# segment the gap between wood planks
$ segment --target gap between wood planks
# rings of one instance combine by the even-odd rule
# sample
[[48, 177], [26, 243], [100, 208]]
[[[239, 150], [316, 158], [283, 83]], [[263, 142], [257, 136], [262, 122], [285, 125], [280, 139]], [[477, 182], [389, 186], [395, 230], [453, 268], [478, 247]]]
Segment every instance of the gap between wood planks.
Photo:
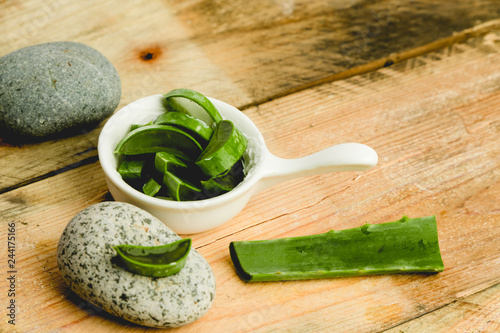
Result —
[[489, 21], [474, 27], [455, 33], [451, 36], [437, 40], [428, 44], [404, 51], [391, 54], [384, 58], [379, 59], [372, 62], [351, 68], [341, 72], [327, 76], [321, 79], [300, 85], [266, 98], [240, 106], [239, 109], [244, 110], [272, 100], [317, 86], [327, 83], [336, 81], [372, 72], [385, 67], [414, 58], [418, 57], [423, 55], [455, 44], [462, 43], [472, 38], [484, 35], [496, 29], [500, 29], [500, 19]]
[[[2, 189], [0, 187], [0, 195], [25, 186], [51, 177], [56, 175], [76, 168], [82, 166], [94, 163], [94, 162], [98, 161], [98, 157], [97, 152], [96, 154], [79, 161], [73, 163], [60, 168], [38, 176], [11, 186], [6, 187]], [[97, 150], [96, 148], [91, 150]]]

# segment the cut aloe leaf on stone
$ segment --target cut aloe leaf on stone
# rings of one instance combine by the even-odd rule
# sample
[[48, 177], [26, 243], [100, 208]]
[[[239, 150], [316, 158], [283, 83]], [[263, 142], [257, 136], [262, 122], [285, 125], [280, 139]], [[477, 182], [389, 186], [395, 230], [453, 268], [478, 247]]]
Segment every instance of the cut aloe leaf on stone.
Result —
[[199, 119], [193, 117], [188, 114], [180, 112], [166, 112], [157, 118], [154, 123], [160, 125], [168, 125], [180, 128], [188, 133], [198, 140], [199, 143], [208, 143], [212, 135], [213, 131], [205, 122]]
[[222, 117], [216, 108], [210, 100], [202, 94], [189, 89], [175, 89], [163, 95], [167, 102], [169, 109], [184, 113], [185, 113], [206, 123], [209, 127], [213, 128], [215, 124], [221, 121]]
[[187, 164], [176, 156], [168, 152], [163, 151], [155, 154], [155, 168], [159, 173], [163, 174], [168, 171], [173, 172], [180, 167], [181, 168], [187, 168]]
[[160, 191], [161, 187], [162, 186], [152, 178], [150, 178], [144, 185], [142, 189], [145, 194], [150, 196], [154, 196]]
[[164, 151], [170, 152], [176, 156], [189, 160], [196, 160], [202, 151], [202, 147], [194, 138], [184, 131], [176, 127], [165, 125], [147, 125], [136, 129], [127, 134], [118, 144], [114, 152], [129, 155], [134, 155]]
[[167, 171], [164, 176], [163, 182], [166, 186], [167, 192], [174, 200], [181, 201], [193, 200], [197, 197], [201, 197], [201, 189], [193, 184], [178, 177], [171, 172]]
[[192, 242], [190, 238], [186, 238], [175, 242], [158, 246], [141, 246], [124, 244], [112, 247], [116, 250], [117, 254], [114, 258], [118, 265], [134, 274], [151, 277], [166, 277], [177, 273], [185, 266]]
[[215, 177], [231, 169], [236, 162], [241, 159], [247, 147], [247, 138], [235, 127], [231, 121], [227, 120], [221, 120], [218, 124], [207, 147], [203, 151], [195, 163], [197, 164], [204, 173], [210, 177]]
[[136, 180], [141, 178], [144, 167], [146, 161], [142, 160], [123, 160], [120, 164], [118, 168], [118, 171], [124, 180]]

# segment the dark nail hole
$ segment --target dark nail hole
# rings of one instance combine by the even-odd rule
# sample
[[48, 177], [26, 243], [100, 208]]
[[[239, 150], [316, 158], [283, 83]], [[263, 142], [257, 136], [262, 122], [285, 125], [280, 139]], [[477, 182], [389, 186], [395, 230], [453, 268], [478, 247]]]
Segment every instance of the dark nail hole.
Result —
[[163, 51], [159, 46], [152, 46], [139, 50], [139, 59], [145, 62], [153, 62], [162, 55]]

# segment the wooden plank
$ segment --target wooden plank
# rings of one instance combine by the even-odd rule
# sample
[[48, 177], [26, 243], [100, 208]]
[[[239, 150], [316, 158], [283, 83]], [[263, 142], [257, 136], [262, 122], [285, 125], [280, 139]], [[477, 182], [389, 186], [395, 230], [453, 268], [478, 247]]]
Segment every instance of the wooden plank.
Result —
[[485, 290], [472, 295], [463, 299], [459, 299], [444, 307], [404, 324], [398, 326], [384, 332], [388, 333], [417, 333], [425, 331], [438, 333], [454, 331], [457, 332], [475, 332], [492, 333], [500, 331], [500, 285], [495, 285]]
[[[271, 208], [258, 213], [261, 220], [265, 221], [283, 215], [283, 220], [290, 218], [290, 211], [300, 211], [304, 209], [323, 209], [324, 223], [339, 222], [340, 217], [331, 213], [332, 206], [343, 205], [347, 202], [354, 203], [347, 209], [357, 209], [365, 203], [356, 199], [357, 192], [349, 192], [350, 186], [370, 186], [357, 183], [368, 177], [381, 177], [390, 181], [386, 199], [391, 198], [389, 202], [379, 201], [375, 213], [380, 217], [379, 222], [398, 218], [398, 214], [412, 214], [407, 210], [409, 202], [400, 201], [414, 193], [430, 196], [441, 194], [439, 186], [445, 186], [440, 177], [448, 178], [453, 173], [460, 181], [480, 175], [484, 170], [478, 167], [477, 173], [467, 173], [468, 161], [478, 154], [477, 163], [481, 160], [488, 169], [494, 169], [499, 163], [495, 148], [496, 137], [495, 120], [498, 115], [495, 108], [498, 104], [496, 97], [487, 97], [495, 88], [497, 78], [490, 70], [496, 66], [494, 60], [498, 44], [491, 44], [498, 34], [491, 34], [484, 38], [477, 38], [469, 43], [456, 46], [367, 75], [336, 82], [285, 97], [245, 111], [261, 131], [271, 152], [283, 158], [297, 158], [340, 142], [361, 142], [373, 146], [379, 153], [382, 175], [373, 175], [374, 170], [362, 175], [343, 174], [325, 175], [296, 180], [270, 189], [252, 199], [248, 209], [253, 210], [252, 204], [256, 201]], [[284, 202], [274, 194], [300, 190], [313, 186], [312, 194], [298, 202]], [[476, 90], [470, 88], [471, 82], [463, 79], [463, 68], [468, 68], [467, 74], [478, 79], [483, 87]], [[206, 242], [225, 236], [216, 231], [204, 233]], [[318, 216], [301, 222], [307, 228], [318, 223]], [[239, 225], [226, 227], [228, 234], [238, 231]], [[484, 154], [475, 151], [479, 146], [492, 152]], [[436, 206], [429, 209], [428, 213], [445, 211]], [[459, 184], [449, 183], [442, 190], [452, 189]], [[472, 105], [475, 111], [471, 112], [463, 105]], [[383, 172], [384, 168], [392, 168], [388, 175]], [[324, 197], [324, 191], [331, 191], [330, 196]], [[290, 230], [282, 230], [283, 234], [289, 234]], [[276, 230], [283, 228], [278, 222]], [[299, 235], [303, 230], [296, 230], [291, 226]], [[395, 205], [401, 205], [399, 209], [395, 210]], [[447, 204], [453, 204], [449, 198]], [[477, 132], [470, 129], [477, 128]]]
[[[113, 1], [86, 1], [84, 10], [79, 3], [62, 0], [46, 0], [42, 2], [32, 0], [21, 2], [1, 2], [0, 7], [0, 29], [6, 32], [0, 43], [0, 56], [22, 47], [48, 41], [71, 40], [88, 44], [106, 55], [117, 68], [122, 80], [123, 93], [120, 107], [140, 98], [180, 87], [189, 87], [237, 106], [244, 107], [311, 86], [365, 72], [424, 53], [448, 43], [454, 43], [491, 30], [498, 25], [497, 21], [486, 22], [498, 18], [500, 2], [493, 0], [474, 1], [470, 0], [449, 4], [428, 0], [415, 1], [403, 0], [360, 2], [273, 1], [261, 0], [250, 3], [197, 0], [189, 1], [129, 1], [125, 3]], [[70, 168], [95, 160], [99, 127], [87, 133], [78, 133], [73, 137], [40, 144], [21, 144], [4, 140], [0, 145], [0, 193], [5, 192]]]
[[[0, 49], [0, 54], [7, 53], [20, 47], [44, 41], [67, 39], [85, 42], [106, 54], [128, 80], [124, 82], [124, 98], [129, 101], [148, 95], [150, 91], [162, 92], [173, 87], [184, 86], [195, 87], [212, 96], [220, 96], [237, 106], [261, 101], [307, 83], [325, 79], [351, 68], [386, 58], [392, 54], [416, 48], [450, 36], [483, 22], [498, 18], [500, 5], [495, 0], [484, 0], [479, 4], [472, 0], [451, 4], [428, 0], [416, 2], [407, 0], [324, 3], [309, 1], [256, 1], [251, 4], [225, 3], [202, 0], [164, 3], [159, 1], [131, 2], [117, 6], [114, 1], [89, 2], [84, 12], [77, 5], [61, 0], [48, 0], [42, 7], [36, 2], [27, 2], [22, 6], [6, 5], [4, 28], [9, 32]], [[158, 27], [158, 22], [169, 22]]]
[[[500, 31], [369, 74], [328, 84], [287, 96], [245, 111], [261, 130], [271, 151], [280, 157], [295, 158], [340, 142], [357, 141], [371, 145], [379, 152], [380, 166], [366, 173], [343, 173], [313, 176], [284, 183], [263, 192], [252, 199], [247, 207], [230, 223], [213, 231], [193, 236], [194, 245], [209, 261], [216, 275], [217, 295], [211, 310], [196, 323], [172, 331], [189, 332], [223, 330], [234, 332], [305, 331], [325, 332], [338, 331], [372, 332], [389, 328], [440, 308], [500, 282], [500, 259], [498, 198], [500, 194], [499, 109], [500, 104], [499, 73], [492, 71], [500, 61]], [[7, 223], [16, 221], [18, 240], [17, 250], [18, 290], [16, 300], [19, 307], [17, 330], [84, 332], [99, 328], [134, 332], [146, 329], [114, 319], [73, 295], [63, 283], [56, 265], [55, 251], [59, 237], [68, 220], [82, 209], [106, 198], [107, 191], [99, 163], [92, 162], [0, 195], [1, 239], [6, 239]], [[227, 250], [230, 241], [304, 235], [394, 220], [405, 214], [412, 217], [436, 214], [445, 271], [436, 275], [395, 275], [274, 283], [245, 284], [235, 274]], [[7, 279], [0, 279], [0, 290], [7, 290]], [[6, 261], [0, 261], [0, 271], [7, 272]], [[12, 329], [2, 320], [0, 329]], [[496, 320], [492, 312], [484, 322]]]
[[35, 143], [0, 142], [0, 193], [4, 193], [27, 184], [34, 182], [97, 160], [97, 142], [101, 127], [83, 130], [81, 134], [75, 134], [74, 136], [61, 139]]

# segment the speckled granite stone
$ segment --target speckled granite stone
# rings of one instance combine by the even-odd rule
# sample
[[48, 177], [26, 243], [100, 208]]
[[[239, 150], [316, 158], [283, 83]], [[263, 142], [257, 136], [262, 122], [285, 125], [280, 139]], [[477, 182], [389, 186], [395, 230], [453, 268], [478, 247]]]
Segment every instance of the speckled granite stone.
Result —
[[112, 314], [141, 325], [156, 327], [178, 327], [195, 321], [208, 311], [215, 297], [215, 279], [209, 264], [195, 249], [191, 249], [186, 265], [178, 274], [161, 278], [153, 278], [133, 274], [112, 263], [115, 252], [111, 245], [128, 244], [150, 246], [170, 243], [182, 239], [157, 219], [145, 211], [127, 203], [111, 202], [102, 202], [85, 209], [76, 215], [68, 224], [60, 238], [57, 250], [57, 258], [58, 266], [65, 281], [76, 294]]
[[72, 42], [52, 42], [23, 48], [6, 55], [0, 58], [0, 126], [15, 134], [33, 137], [42, 137], [51, 136], [69, 129], [86, 124], [95, 124], [108, 116], [116, 109], [121, 97], [121, 84], [119, 76], [113, 65], [100, 53], [96, 50], [83, 44]]

